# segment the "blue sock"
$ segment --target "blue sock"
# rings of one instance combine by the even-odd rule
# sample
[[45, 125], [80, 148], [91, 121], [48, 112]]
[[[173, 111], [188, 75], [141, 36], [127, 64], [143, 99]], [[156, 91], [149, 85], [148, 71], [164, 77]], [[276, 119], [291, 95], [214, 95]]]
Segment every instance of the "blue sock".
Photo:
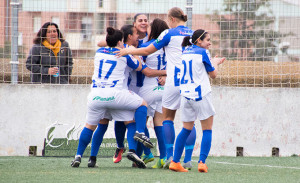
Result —
[[84, 127], [81, 133], [79, 140], [79, 142], [76, 155], [80, 155], [82, 156], [87, 146], [90, 142], [93, 134], [93, 130], [89, 129], [85, 127]]
[[136, 130], [141, 133], [145, 133], [144, 132], [146, 126], [147, 116], [147, 107], [145, 106], [140, 106], [140, 107], [136, 109], [135, 114], [135, 118], [136, 126]]
[[184, 147], [186, 143], [186, 141], [188, 137], [191, 132], [192, 131], [184, 128], [183, 127], [181, 131], [178, 135], [176, 139], [174, 155], [173, 161], [177, 163], [180, 162], [180, 159], [182, 155]]
[[120, 121], [115, 121], [115, 125], [114, 126], [116, 141], [118, 148], [124, 148], [124, 142], [126, 130], [126, 124], [125, 126], [124, 122]]
[[175, 132], [174, 125], [173, 121], [169, 120], [165, 120], [163, 123], [164, 136], [166, 148], [167, 155], [167, 159], [169, 159], [172, 155], [173, 157], [173, 149], [175, 138]]
[[[149, 155], [151, 152], [150, 148], [148, 148], [143, 145], [142, 146], [143, 150], [145, 155]], [[145, 135], [148, 137], [150, 137], [149, 132], [147, 126], [145, 129]]]
[[139, 142], [137, 142], [136, 156], [137, 154], [138, 158], [139, 156], [140, 158], [143, 153], [143, 144]]
[[190, 161], [191, 161], [193, 151], [196, 140], [196, 131], [195, 126], [194, 126], [191, 132], [186, 141], [185, 148], [185, 152], [184, 163], [186, 163]]
[[201, 161], [203, 162], [201, 163], [205, 163], [207, 157], [209, 153], [211, 147], [212, 137], [212, 130], [204, 130], [203, 133], [201, 145], [200, 156], [198, 163]]
[[160, 159], [162, 159], [166, 157], [166, 148], [164, 138], [163, 130], [163, 126], [155, 126], [154, 128], [156, 135], [158, 143], [160, 155]]
[[137, 148], [137, 141], [133, 140], [135, 139], [133, 138], [136, 131], [136, 127], [135, 123], [130, 123], [126, 125], [127, 131], [127, 138], [129, 149], [133, 149], [135, 152]]
[[99, 149], [103, 139], [103, 137], [107, 129], [108, 125], [109, 124], [98, 124], [98, 128], [95, 131], [92, 139], [91, 152], [91, 156], [97, 156]]

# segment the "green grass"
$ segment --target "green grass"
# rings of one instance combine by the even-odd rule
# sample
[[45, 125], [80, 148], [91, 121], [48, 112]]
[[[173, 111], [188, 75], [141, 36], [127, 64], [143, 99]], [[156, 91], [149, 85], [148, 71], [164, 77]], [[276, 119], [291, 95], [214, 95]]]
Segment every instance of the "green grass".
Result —
[[[53, 157], [0, 157], [0, 182], [54, 182], [58, 183], [63, 182], [107, 182], [111, 183], [118, 182], [122, 183], [141, 182], [163, 183], [166, 182], [228, 182], [253, 182], [264, 183], [268, 182], [272, 183], [276, 182], [281, 183], [290, 182], [288, 183], [300, 182], [300, 157], [282, 157], [278, 158], [270, 157], [209, 157], [207, 161], [209, 172], [205, 174], [197, 172], [197, 157], [193, 158], [193, 169], [187, 173], [183, 173], [173, 172], [169, 170], [161, 169], [143, 169], [131, 168], [131, 162], [124, 157], [122, 161], [118, 164], [114, 164], [111, 158], [98, 158], [97, 163], [99, 168], [87, 168], [87, 164], [88, 158], [83, 158], [79, 168], [71, 168], [70, 163], [73, 158], [69, 157], [61, 157], [57, 158]], [[152, 161], [150, 165], [155, 164]]]

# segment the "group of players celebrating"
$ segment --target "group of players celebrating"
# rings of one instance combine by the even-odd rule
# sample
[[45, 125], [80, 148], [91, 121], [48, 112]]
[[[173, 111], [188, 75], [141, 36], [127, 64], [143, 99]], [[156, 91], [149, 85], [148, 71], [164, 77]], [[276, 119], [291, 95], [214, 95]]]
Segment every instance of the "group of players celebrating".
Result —
[[[188, 18], [179, 7], [169, 9], [167, 23], [157, 17], [151, 24], [151, 32], [147, 34], [148, 24], [148, 17], [144, 14], [135, 15], [133, 25], [125, 25], [119, 30], [108, 26], [106, 40], [98, 43], [99, 48], [95, 55], [91, 91], [88, 96], [86, 124], [80, 135], [76, 156], [70, 166], [79, 167], [82, 156], [88, 144], [92, 141], [88, 167], [96, 167], [96, 157], [108, 126], [109, 121], [115, 120], [115, 134], [118, 147], [114, 156], [114, 163], [120, 162], [125, 151], [124, 144], [125, 133], [127, 128], [127, 135], [128, 147], [127, 158], [133, 162], [133, 166], [140, 168], [146, 168], [146, 163], [153, 161], [154, 157], [150, 149], [154, 146], [150, 140], [146, 123], [149, 116], [153, 117], [154, 128], [157, 138], [160, 156], [153, 168], [166, 168], [179, 172], [187, 172], [192, 168], [191, 159], [196, 137], [196, 132], [194, 123], [196, 119], [200, 120], [203, 133], [198, 167], [198, 172], [207, 172], [208, 168], [205, 162], [211, 147], [213, 118], [215, 110], [212, 104], [211, 88], [209, 78], [214, 79], [217, 75], [218, 66], [224, 62], [225, 58], [211, 58], [208, 50], [211, 44], [209, 33], [201, 29], [194, 31], [184, 25]], [[180, 108], [183, 127], [177, 137], [174, 150], [175, 135], [174, 120], [176, 111]], [[179, 161], [185, 148], [185, 156], [183, 166]]]

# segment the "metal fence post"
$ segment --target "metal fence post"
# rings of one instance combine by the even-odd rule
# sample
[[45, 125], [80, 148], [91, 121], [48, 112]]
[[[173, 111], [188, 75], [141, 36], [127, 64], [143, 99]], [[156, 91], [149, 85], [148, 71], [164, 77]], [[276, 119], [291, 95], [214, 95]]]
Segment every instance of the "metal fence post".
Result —
[[11, 45], [11, 62], [10, 60], [11, 68], [11, 83], [13, 84], [17, 84], [18, 82], [18, 67], [19, 63], [18, 58], [18, 33], [19, 35], [18, 28], [18, 10], [20, 3], [19, 4], [18, 0], [14, 0], [14, 1], [10, 3], [10, 4], [12, 8], [12, 12], [11, 21], [12, 26]]

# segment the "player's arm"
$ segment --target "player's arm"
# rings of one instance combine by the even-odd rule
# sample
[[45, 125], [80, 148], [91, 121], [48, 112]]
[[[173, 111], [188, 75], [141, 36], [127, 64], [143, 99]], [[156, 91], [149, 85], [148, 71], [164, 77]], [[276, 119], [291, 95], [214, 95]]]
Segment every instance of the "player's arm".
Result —
[[149, 46], [141, 48], [136, 48], [132, 46], [127, 48], [125, 48], [115, 52], [115, 54], [116, 52], [118, 57], [124, 56], [129, 54], [134, 55], [140, 55], [144, 56], [149, 55], [155, 52], [156, 51], [157, 51], [156, 47], [152, 44], [149, 45]]
[[150, 77], [165, 76], [166, 74], [166, 70], [160, 70], [152, 69], [148, 67], [146, 67], [146, 68], [142, 70], [142, 72], [145, 76]]
[[107, 44], [106, 40], [100, 40], [97, 44], [98, 47], [106, 47], [107, 45]]

